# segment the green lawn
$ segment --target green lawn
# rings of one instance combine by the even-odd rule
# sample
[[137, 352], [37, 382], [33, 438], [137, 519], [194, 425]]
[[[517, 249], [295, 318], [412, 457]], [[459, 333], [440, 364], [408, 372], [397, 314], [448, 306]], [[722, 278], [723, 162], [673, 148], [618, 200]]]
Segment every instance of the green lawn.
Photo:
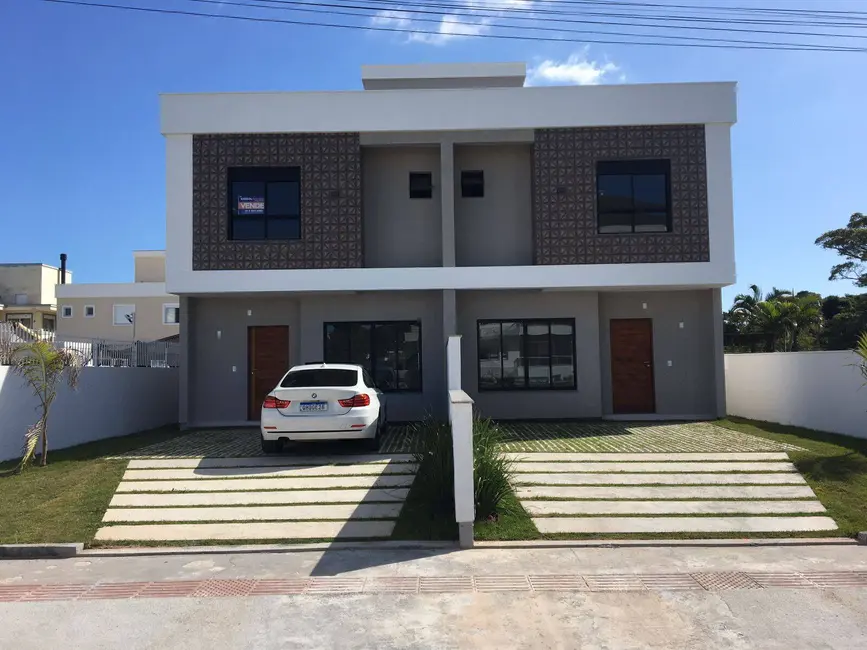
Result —
[[[56, 451], [49, 450], [49, 463], [46, 467], [30, 466], [20, 475], [0, 475], [0, 543], [91, 542], [104, 513], [125, 469], [127, 462], [105, 458], [180, 435], [176, 427], [167, 427], [126, 436], [98, 441]], [[9, 470], [15, 466], [15, 462], [0, 463], [0, 472]]]
[[863, 439], [779, 424], [730, 417], [716, 422], [720, 426], [755, 436], [802, 447], [805, 451], [788, 451], [789, 456], [839, 527], [839, 535], [854, 536], [860, 531], [867, 530], [867, 439]]

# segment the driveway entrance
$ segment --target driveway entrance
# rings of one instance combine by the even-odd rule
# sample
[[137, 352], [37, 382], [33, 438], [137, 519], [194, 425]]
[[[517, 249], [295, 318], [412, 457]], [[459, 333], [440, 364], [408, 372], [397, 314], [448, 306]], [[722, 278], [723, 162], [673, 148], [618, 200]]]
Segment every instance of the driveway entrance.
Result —
[[348, 444], [293, 448], [292, 453], [265, 457], [258, 452], [258, 432], [249, 430], [201, 431], [128, 454], [129, 463], [94, 540], [106, 543], [248, 541], [327, 541], [335, 539], [378, 539], [390, 537], [415, 475], [416, 467], [410, 454], [358, 454]]

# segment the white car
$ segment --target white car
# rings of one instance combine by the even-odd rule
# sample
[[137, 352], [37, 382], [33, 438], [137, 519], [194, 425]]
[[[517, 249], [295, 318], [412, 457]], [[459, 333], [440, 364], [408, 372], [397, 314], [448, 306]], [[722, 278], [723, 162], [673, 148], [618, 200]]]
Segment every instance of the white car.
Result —
[[358, 439], [365, 440], [370, 450], [378, 450], [381, 436], [387, 427], [385, 398], [365, 369], [358, 365], [321, 363], [293, 366], [264, 400], [261, 411], [261, 434], [262, 448], [265, 453], [277, 453], [285, 440], [304, 441]]

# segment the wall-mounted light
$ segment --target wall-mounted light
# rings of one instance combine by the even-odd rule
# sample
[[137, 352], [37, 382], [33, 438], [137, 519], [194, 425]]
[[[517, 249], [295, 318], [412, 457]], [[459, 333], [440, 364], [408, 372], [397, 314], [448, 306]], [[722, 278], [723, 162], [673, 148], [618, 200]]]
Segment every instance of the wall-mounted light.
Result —
[[216, 332], [216, 336], [219, 341], [221, 338], [221, 330], [217, 330]]

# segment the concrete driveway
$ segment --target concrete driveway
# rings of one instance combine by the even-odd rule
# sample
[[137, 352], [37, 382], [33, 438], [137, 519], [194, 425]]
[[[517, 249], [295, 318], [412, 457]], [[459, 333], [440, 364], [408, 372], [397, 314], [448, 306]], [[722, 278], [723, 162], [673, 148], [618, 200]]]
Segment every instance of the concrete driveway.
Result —
[[349, 445], [300, 446], [280, 455], [230, 455], [248, 450], [251, 435], [246, 431], [240, 434], [198, 432], [128, 454], [129, 463], [94, 540], [103, 543], [184, 543], [226, 541], [369, 539], [390, 537], [417, 470], [410, 454], [361, 454]]

